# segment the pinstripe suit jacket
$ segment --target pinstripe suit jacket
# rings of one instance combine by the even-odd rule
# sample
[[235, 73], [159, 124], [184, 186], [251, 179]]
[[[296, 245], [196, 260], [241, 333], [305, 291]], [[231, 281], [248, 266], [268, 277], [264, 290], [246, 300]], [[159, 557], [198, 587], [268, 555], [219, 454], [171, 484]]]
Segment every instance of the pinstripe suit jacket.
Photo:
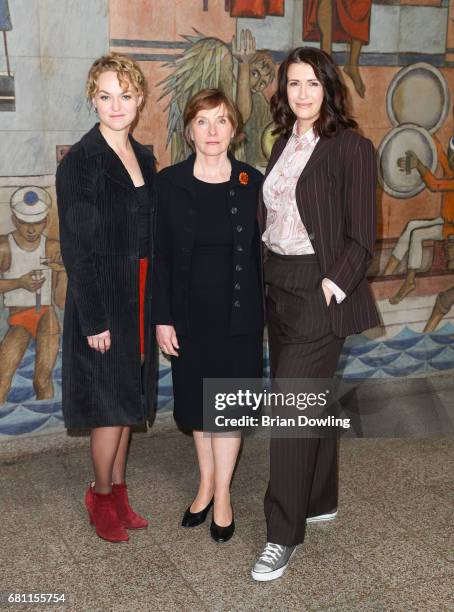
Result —
[[[301, 219], [309, 234], [323, 276], [333, 280], [348, 296], [338, 305], [334, 298], [329, 308], [333, 333], [339, 337], [344, 337], [381, 324], [366, 277], [367, 269], [372, 258], [376, 233], [376, 162], [374, 148], [371, 141], [348, 129], [331, 138], [321, 137], [299, 179], [296, 188], [296, 200]], [[282, 136], [275, 142], [266, 173], [266, 177], [283, 151], [288, 139]], [[259, 223], [263, 234], [266, 225], [266, 208], [264, 204], [262, 189], [259, 210]]]

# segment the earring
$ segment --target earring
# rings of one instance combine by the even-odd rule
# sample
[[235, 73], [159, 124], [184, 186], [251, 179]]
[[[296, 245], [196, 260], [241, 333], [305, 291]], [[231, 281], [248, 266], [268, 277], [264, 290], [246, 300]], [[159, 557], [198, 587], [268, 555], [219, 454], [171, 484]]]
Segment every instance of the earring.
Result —
[[95, 114], [98, 114], [98, 110], [97, 107], [94, 107], [94, 110]]

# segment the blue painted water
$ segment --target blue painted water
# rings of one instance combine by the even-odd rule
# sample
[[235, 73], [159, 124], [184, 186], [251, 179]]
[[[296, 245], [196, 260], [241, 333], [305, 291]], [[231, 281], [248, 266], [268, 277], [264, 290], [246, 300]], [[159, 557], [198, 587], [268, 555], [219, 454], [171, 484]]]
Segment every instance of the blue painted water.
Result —
[[[393, 337], [385, 340], [371, 340], [363, 334], [350, 337], [345, 344], [339, 363], [338, 374], [347, 380], [377, 378], [390, 379], [409, 376], [426, 376], [432, 373], [454, 369], [454, 325], [447, 323], [439, 330], [430, 334], [418, 333], [406, 327]], [[55, 395], [52, 400], [36, 401], [32, 383], [35, 355], [35, 345], [31, 343], [13, 380], [12, 388], [4, 405], [0, 406], [0, 437], [8, 437], [40, 432], [44, 430], [59, 429], [64, 428], [61, 410], [61, 350], [54, 370], [54, 383]], [[172, 383], [170, 365], [168, 361], [161, 358], [158, 376], [158, 410], [170, 410], [172, 406]], [[265, 374], [269, 376], [269, 362], [265, 358]]]

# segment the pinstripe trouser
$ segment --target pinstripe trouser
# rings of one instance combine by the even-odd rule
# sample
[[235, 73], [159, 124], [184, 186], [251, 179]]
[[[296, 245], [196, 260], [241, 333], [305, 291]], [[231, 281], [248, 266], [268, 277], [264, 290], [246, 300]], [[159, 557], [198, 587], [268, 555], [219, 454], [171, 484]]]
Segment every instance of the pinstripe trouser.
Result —
[[[272, 378], [330, 378], [334, 375], [344, 340], [335, 336], [331, 331], [329, 311], [321, 286], [322, 278], [316, 255], [285, 256], [269, 252], [265, 265], [265, 280], [267, 291], [267, 315], [271, 374]], [[267, 524], [267, 541], [284, 545], [298, 544], [304, 540], [306, 518], [331, 511], [337, 507], [338, 486], [337, 463], [337, 440], [332, 438], [272, 437], [270, 444], [270, 478], [264, 501], [264, 507]]]

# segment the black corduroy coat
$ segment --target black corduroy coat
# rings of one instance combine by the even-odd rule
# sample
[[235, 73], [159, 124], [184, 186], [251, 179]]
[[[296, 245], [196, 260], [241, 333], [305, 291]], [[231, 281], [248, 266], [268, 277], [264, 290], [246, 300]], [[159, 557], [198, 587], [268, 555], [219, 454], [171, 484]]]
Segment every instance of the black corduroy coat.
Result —
[[[149, 268], [146, 284], [144, 313], [145, 327], [145, 362], [141, 368], [139, 325], [139, 204], [133, 183], [121, 160], [109, 146], [102, 135], [97, 124], [72, 147], [57, 169], [56, 185], [62, 255], [68, 277], [63, 332], [62, 400], [65, 424], [69, 429], [142, 424], [154, 408], [155, 398], [157, 355], [154, 329], [151, 323], [151, 270], [154, 256], [153, 241], [155, 221], [155, 161], [152, 152], [129, 136], [148, 189], [151, 212], [149, 232], [150, 237]], [[110, 330], [112, 344], [110, 350], [103, 354], [89, 347], [86, 337]]]

